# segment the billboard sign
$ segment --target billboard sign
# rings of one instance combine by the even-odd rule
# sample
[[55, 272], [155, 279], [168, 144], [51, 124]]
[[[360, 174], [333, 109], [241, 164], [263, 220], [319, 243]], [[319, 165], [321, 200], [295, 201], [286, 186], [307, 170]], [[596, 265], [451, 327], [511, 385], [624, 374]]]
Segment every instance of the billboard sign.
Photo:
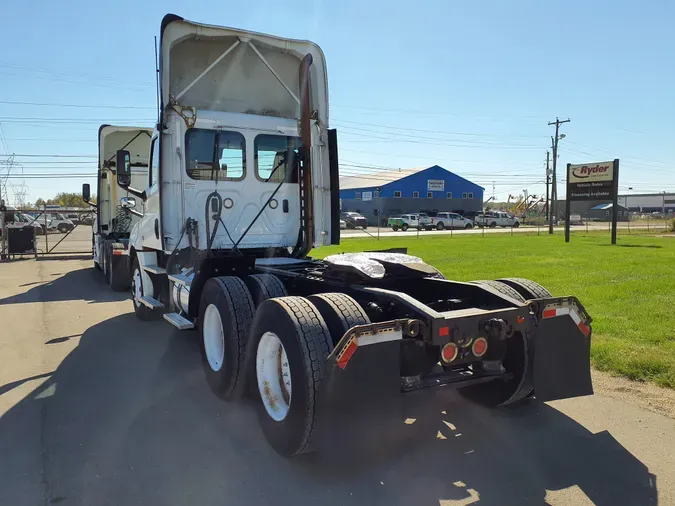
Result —
[[565, 229], [565, 240], [569, 243], [569, 225], [571, 220], [570, 211], [570, 201], [609, 201], [613, 202], [612, 223], [612, 244], [616, 243], [617, 212], [619, 160], [616, 159], [612, 161], [581, 164], [567, 164], [567, 171], [566, 222]]
[[568, 165], [568, 171], [567, 198], [570, 200], [613, 200], [614, 176], [614, 161], [608, 162], [603, 162], [574, 165]]
[[445, 181], [443, 180], [439, 180], [429, 179], [427, 182], [427, 190], [428, 192], [435, 191], [444, 191], [444, 185]]

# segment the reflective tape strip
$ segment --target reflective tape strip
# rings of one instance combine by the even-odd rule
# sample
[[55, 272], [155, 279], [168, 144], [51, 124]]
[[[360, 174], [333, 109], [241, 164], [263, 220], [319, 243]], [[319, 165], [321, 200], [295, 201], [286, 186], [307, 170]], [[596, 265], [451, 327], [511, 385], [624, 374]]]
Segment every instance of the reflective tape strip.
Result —
[[402, 339], [402, 330], [389, 330], [371, 335], [361, 336], [357, 338], [357, 342], [358, 346], [363, 346], [385, 342], [393, 341]]
[[353, 337], [343, 349], [337, 359], [337, 365], [342, 369], [344, 369], [349, 361], [356, 350], [358, 346], [355, 339]]
[[570, 317], [585, 336], [588, 336], [590, 333], [590, 327], [583, 322], [577, 311], [572, 308], [568, 307], [562, 307], [558, 308], [550, 308], [543, 311], [542, 316], [545, 319], [565, 315], [569, 315]]
[[402, 340], [402, 330], [386, 330], [381, 332], [370, 335], [366, 335], [354, 338], [353, 336], [339, 354], [337, 358], [337, 366], [344, 370], [345, 368], [359, 346], [364, 346], [381, 343], [399, 340]]

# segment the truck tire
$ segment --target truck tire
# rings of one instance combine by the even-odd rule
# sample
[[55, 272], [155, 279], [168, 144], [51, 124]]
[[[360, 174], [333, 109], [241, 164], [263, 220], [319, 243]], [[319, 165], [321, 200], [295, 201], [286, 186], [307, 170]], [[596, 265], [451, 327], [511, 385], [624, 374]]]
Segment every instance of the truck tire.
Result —
[[108, 282], [112, 290], [116, 292], [122, 292], [130, 288], [130, 282], [126, 266], [126, 257], [119, 258], [115, 263], [113, 260], [112, 250], [111, 250], [108, 257], [109, 262], [108, 273]]
[[491, 222], [489, 226], [491, 228], [496, 228], [497, 225], [496, 222]]
[[464, 228], [467, 229], [472, 229], [473, 227], [474, 226], [470, 223], [467, 223]]
[[253, 301], [256, 308], [264, 301], [270, 298], [281, 297], [287, 296], [288, 294], [285, 287], [282, 282], [277, 276], [270, 274], [257, 274], [244, 277], [244, 281], [251, 295]]
[[310, 296], [306, 298], [316, 306], [327, 325], [331, 338], [333, 348], [350, 328], [359, 325], [369, 324], [370, 320], [361, 306], [351, 296], [341, 293], [327, 293]]
[[[153, 310], [136, 300], [136, 297], [144, 296], [146, 293], [143, 286], [141, 268], [137, 257], [135, 256], [134, 258], [131, 277], [131, 295], [135, 313], [138, 318], [143, 321], [151, 321], [159, 319], [161, 316], [161, 311]], [[106, 269], [110, 269], [111, 266], [109, 265], [107, 260], [104, 260], [104, 272], [108, 275]]]
[[442, 222], [438, 222], [436, 225], [436, 229], [439, 230], [443, 230], [444, 228], [444, 223]]
[[519, 222], [515, 222], [513, 225], [513, 228], [517, 228], [521, 225], [520, 224]]
[[520, 302], [525, 302], [526, 299], [522, 296], [519, 292], [509, 285], [505, 283], [500, 281], [486, 280], [479, 280], [477, 281], [472, 281], [471, 283], [488, 286], [503, 294], [516, 300]]
[[69, 229], [70, 228], [67, 224], [63, 223], [62, 223], [57, 226], [57, 230], [61, 233], [66, 233]]
[[401, 226], [401, 230], [405, 232], [406, 231], [407, 231], [409, 227], [407, 223], [405, 223]]
[[517, 291], [527, 300], [529, 299], [546, 298], [552, 297], [552, 294], [540, 284], [525, 278], [502, 278], [497, 281], [507, 284]]
[[256, 345], [256, 382], [261, 401], [258, 407], [258, 417], [263, 432], [268, 442], [279, 454], [288, 457], [312, 451], [313, 438], [316, 434], [315, 421], [320, 384], [324, 377], [325, 364], [331, 348], [330, 333], [318, 309], [306, 299], [301, 297], [283, 297], [264, 301], [256, 312], [250, 334]]
[[393, 225], [392, 227], [393, 231], [398, 231], [399, 228], [398, 225]]
[[210, 389], [219, 397], [225, 400], [231, 400], [239, 383], [244, 381], [244, 362], [247, 338], [255, 310], [251, 294], [243, 281], [236, 277], [215, 277], [206, 282], [202, 291], [199, 309], [200, 344], [203, 369]]

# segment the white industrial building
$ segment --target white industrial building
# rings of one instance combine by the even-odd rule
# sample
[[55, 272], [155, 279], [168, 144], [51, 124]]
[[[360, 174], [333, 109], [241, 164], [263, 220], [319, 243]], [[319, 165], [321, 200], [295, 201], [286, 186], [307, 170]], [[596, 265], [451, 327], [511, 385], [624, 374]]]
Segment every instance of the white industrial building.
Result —
[[618, 195], [618, 204], [628, 209], [632, 212], [654, 212], [675, 213], [675, 193], [664, 193], [637, 194], [623, 195]]

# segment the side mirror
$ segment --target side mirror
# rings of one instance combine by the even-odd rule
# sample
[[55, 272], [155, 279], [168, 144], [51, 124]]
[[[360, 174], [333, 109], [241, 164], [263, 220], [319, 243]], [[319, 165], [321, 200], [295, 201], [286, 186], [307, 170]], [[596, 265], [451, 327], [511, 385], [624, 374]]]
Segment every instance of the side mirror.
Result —
[[131, 182], [131, 166], [130, 155], [129, 151], [122, 150], [118, 150], [116, 154], [116, 164], [117, 182], [120, 187], [126, 187], [130, 186]]
[[86, 183], [85, 182], [82, 186], [82, 199], [85, 203], [90, 201], [90, 184]]
[[124, 208], [134, 208], [136, 205], [136, 199], [133, 197], [122, 197], [120, 200], [121, 206]]

